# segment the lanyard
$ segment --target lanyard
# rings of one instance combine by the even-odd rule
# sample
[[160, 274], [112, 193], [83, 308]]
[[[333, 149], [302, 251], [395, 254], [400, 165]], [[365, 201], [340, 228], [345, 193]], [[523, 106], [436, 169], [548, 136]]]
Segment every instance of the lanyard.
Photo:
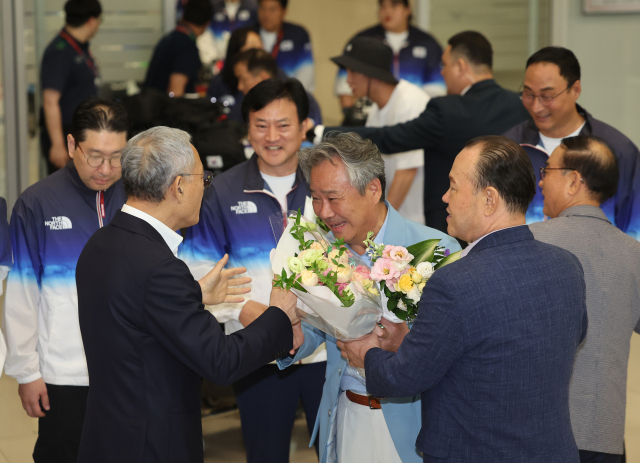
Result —
[[96, 201], [96, 205], [99, 222], [100, 228], [104, 227], [103, 226], [103, 220], [105, 216], [104, 191], [99, 191], [97, 192]]
[[190, 39], [195, 40], [195, 34], [191, 29], [186, 26], [182, 25], [178, 25], [177, 27], [176, 25], [176, 31], [186, 34]]
[[277, 58], [282, 40], [284, 35], [284, 30], [281, 28], [278, 34], [276, 42], [272, 50], [271, 55], [274, 59]]
[[98, 75], [98, 71], [92, 56], [89, 51], [89, 56], [84, 52], [74, 38], [65, 31], [64, 30], [60, 32], [60, 36], [68, 42], [76, 52], [80, 56], [84, 59], [85, 62], [94, 73], [97, 78]]

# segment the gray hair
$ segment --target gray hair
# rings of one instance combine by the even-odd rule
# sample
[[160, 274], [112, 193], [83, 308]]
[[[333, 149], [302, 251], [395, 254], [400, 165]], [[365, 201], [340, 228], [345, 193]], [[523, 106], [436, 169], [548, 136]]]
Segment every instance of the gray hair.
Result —
[[350, 184], [363, 196], [370, 182], [376, 178], [380, 180], [382, 192], [381, 201], [385, 200], [385, 191], [386, 185], [384, 160], [377, 146], [370, 141], [353, 132], [345, 133], [331, 132], [326, 135], [321, 143], [313, 147], [301, 150], [298, 154], [300, 166], [305, 177], [309, 183], [312, 168], [317, 166], [328, 160], [333, 163], [333, 158], [338, 158], [344, 163]]
[[127, 196], [147, 201], [159, 203], [163, 200], [169, 187], [178, 175], [182, 174], [191, 173], [195, 166], [194, 154], [191, 148], [191, 137], [187, 132], [177, 129], [161, 126], [157, 126], [140, 133], [129, 140], [121, 158], [123, 184]]

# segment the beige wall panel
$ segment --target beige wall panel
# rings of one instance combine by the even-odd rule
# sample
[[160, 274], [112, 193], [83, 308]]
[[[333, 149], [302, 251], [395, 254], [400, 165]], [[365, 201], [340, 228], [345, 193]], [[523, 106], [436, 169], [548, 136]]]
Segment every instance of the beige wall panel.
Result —
[[331, 62], [329, 58], [340, 54], [348, 39], [360, 30], [373, 25], [377, 22], [377, 0], [289, 0], [287, 20], [304, 26], [310, 34], [312, 43], [316, 69], [316, 85], [315, 96], [321, 107], [325, 124], [332, 125], [340, 123], [342, 119], [342, 115], [337, 98], [333, 94], [334, 79], [337, 71], [337, 66]]

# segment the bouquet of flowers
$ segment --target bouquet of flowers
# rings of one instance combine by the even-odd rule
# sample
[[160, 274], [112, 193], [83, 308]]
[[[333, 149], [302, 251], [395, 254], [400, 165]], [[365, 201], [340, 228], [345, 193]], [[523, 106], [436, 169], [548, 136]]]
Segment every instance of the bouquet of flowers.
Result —
[[375, 244], [372, 239], [374, 235], [370, 231], [365, 242], [368, 247], [366, 252], [370, 255], [374, 264], [370, 273], [370, 279], [379, 283], [386, 302], [386, 308], [395, 315], [398, 319], [412, 322], [418, 314], [418, 304], [427, 281], [436, 270], [459, 259], [462, 251], [453, 253], [439, 245], [440, 239], [426, 240], [407, 247], [379, 244]]
[[334, 239], [320, 229], [315, 223], [308, 220], [298, 211], [297, 215], [286, 218], [285, 229], [272, 256], [272, 269], [276, 275], [273, 285], [288, 290], [292, 290], [303, 304], [300, 306], [301, 316], [306, 322], [337, 339], [346, 340], [356, 339], [371, 332], [383, 313], [383, 309], [378, 284], [371, 277], [370, 271], [362, 259], [347, 248], [342, 239]]

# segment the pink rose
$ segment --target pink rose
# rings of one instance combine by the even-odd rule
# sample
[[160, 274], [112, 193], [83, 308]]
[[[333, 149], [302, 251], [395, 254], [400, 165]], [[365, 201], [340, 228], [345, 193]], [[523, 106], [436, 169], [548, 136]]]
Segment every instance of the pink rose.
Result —
[[370, 271], [366, 266], [362, 265], [358, 265], [353, 271], [352, 279], [355, 281], [362, 282], [365, 280], [370, 279]]
[[345, 288], [346, 289], [349, 285], [349, 283], [340, 283], [342, 284], [338, 284], [338, 291], [340, 296], [344, 295], [342, 294]]
[[377, 281], [390, 280], [399, 277], [400, 273], [396, 268], [391, 260], [387, 258], [381, 258], [376, 261], [370, 274], [371, 278]]

